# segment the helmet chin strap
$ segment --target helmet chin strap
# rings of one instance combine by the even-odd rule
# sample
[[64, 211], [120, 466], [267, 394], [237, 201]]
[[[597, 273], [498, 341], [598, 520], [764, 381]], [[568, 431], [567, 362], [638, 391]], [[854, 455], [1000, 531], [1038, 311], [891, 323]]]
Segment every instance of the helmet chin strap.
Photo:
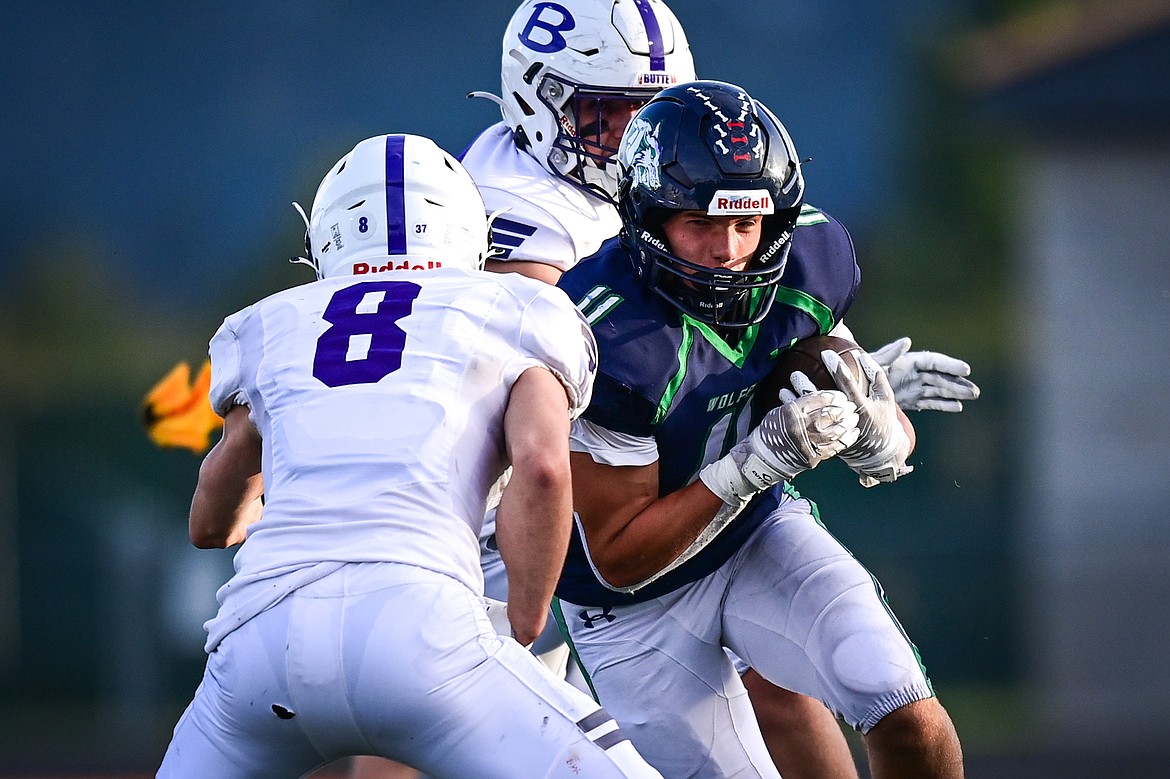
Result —
[[[306, 248], [306, 252], [311, 255], [311, 249], [308, 244], [309, 228], [310, 220], [302, 206], [298, 203], [294, 201], [292, 205], [304, 221], [306, 229], [306, 237], [305, 242]], [[296, 264], [303, 264], [313, 269], [318, 278], [322, 278], [317, 264], [313, 259], [304, 257], [294, 257], [287, 260], [291, 263]]]
[[499, 256], [503, 255], [504, 250], [493, 245], [490, 239], [492, 228], [492, 224], [497, 217], [510, 210], [510, 206], [506, 206], [492, 212], [487, 218], [488, 225], [489, 241], [488, 248], [485, 252], [483, 257], [484, 261], [492, 260]]
[[504, 107], [504, 101], [498, 96], [489, 92], [481, 91], [473, 91], [466, 94], [466, 98], [479, 98], [486, 99], [496, 104], [502, 108]]

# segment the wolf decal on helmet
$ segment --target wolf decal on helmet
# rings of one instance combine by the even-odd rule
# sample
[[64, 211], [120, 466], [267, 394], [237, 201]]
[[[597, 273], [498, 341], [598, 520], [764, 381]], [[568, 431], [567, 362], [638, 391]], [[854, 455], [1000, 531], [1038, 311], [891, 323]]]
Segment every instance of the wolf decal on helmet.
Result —
[[660, 187], [660, 160], [661, 154], [657, 134], [657, 127], [642, 119], [636, 118], [625, 131], [628, 142], [623, 144], [624, 156], [620, 163], [628, 168], [634, 184], [654, 188]]

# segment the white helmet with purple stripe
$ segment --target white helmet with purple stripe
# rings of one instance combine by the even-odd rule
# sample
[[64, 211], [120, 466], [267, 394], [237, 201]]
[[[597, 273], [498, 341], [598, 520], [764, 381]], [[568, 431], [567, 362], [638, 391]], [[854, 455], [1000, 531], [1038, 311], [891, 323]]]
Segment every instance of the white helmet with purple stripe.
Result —
[[306, 262], [323, 278], [406, 269], [423, 270], [447, 266], [481, 270], [489, 248], [489, 230], [483, 202], [471, 177], [455, 158], [426, 137], [406, 134], [379, 135], [362, 141], [332, 167], [318, 188], [307, 223], [306, 246], [309, 256]]
[[[673, 12], [660, 0], [524, 0], [514, 14], [503, 38], [501, 107], [504, 120], [513, 130], [516, 143], [550, 172], [598, 196], [610, 200], [615, 197], [618, 175], [614, 158], [620, 134], [633, 112], [663, 88], [696, 79], [687, 37]], [[622, 125], [605, 131], [609, 117]]]

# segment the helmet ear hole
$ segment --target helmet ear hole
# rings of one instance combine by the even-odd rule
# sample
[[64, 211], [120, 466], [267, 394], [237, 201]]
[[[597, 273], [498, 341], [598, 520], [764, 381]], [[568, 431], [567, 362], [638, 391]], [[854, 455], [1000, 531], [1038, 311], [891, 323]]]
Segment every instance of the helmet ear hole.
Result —
[[525, 83], [532, 84], [536, 76], [540, 71], [544, 64], [540, 62], [534, 62], [524, 73], [522, 78]]
[[513, 131], [514, 142], [519, 149], [523, 151], [531, 148], [532, 144], [530, 140], [528, 139], [527, 134], [522, 126], [516, 126]]
[[533, 109], [523, 97], [514, 92], [512, 94], [524, 115], [530, 117], [535, 115], [535, 111]]

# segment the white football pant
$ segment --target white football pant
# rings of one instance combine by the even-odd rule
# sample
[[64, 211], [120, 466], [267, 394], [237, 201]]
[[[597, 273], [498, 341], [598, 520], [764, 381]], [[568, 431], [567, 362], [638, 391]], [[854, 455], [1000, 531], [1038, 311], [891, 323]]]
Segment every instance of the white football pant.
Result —
[[641, 754], [657, 769], [670, 778], [779, 777], [765, 747], [738, 671], [724, 646], [774, 685], [819, 699], [854, 728], [866, 733], [885, 715], [906, 704], [934, 695], [915, 649], [888, 608], [875, 578], [812, 516], [807, 500], [788, 500], [777, 509], [733, 557], [714, 573], [660, 598], [628, 606], [602, 608], [559, 601], [554, 605], [598, 699], [621, 725]]
[[300, 777], [328, 762], [347, 755], [381, 755], [412, 765], [438, 779], [629, 777], [661, 779], [638, 755], [614, 722], [593, 700], [556, 678], [515, 641], [495, 635], [478, 595], [452, 578], [414, 566], [383, 563], [352, 563], [292, 594], [229, 634], [209, 657], [204, 678], [176, 729], [157, 776], [228, 779]]

